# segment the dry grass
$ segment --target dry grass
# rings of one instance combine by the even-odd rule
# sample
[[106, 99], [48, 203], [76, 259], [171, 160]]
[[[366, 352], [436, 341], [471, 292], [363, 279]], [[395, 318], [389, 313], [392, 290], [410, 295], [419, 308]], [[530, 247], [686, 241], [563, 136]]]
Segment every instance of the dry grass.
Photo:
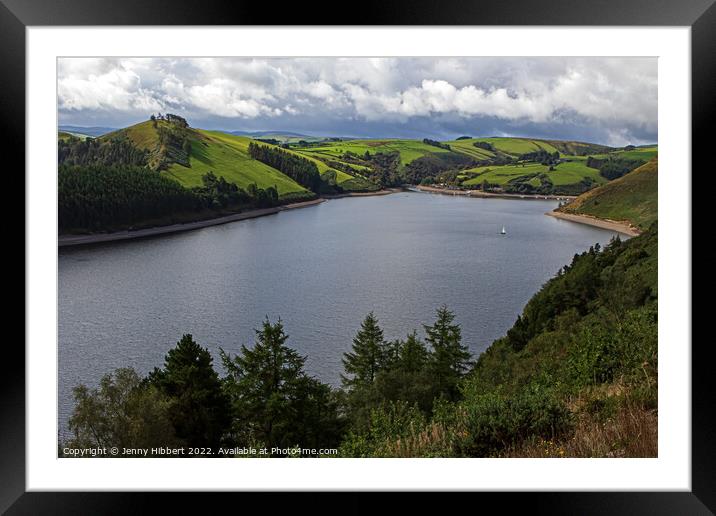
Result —
[[376, 456], [385, 457], [405, 458], [424, 457], [446, 457], [451, 455], [450, 437], [449, 433], [442, 424], [432, 423], [425, 428], [417, 432], [412, 432], [406, 437], [402, 437], [395, 440], [387, 440], [384, 442]]
[[651, 410], [629, 400], [625, 400], [618, 408], [614, 416], [604, 421], [600, 421], [596, 418], [587, 414], [582, 414], [576, 423], [573, 434], [569, 439], [558, 441], [548, 441], [541, 439], [532, 440], [521, 444], [505, 453], [503, 456], [512, 457], [537, 458], [562, 457], [645, 458], [658, 456], [658, 415], [656, 410]]

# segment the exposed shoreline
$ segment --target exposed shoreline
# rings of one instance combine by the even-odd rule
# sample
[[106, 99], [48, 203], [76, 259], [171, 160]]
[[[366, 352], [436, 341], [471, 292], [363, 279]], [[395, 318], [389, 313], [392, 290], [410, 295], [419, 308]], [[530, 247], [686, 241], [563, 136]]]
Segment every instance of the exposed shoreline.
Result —
[[355, 197], [378, 196], [387, 195], [403, 191], [403, 188], [387, 188], [382, 190], [363, 192], [350, 192], [332, 195], [323, 195], [322, 198], [328, 200], [333, 199], [337, 199], [349, 197]]
[[480, 190], [455, 190], [422, 185], [418, 185], [413, 189], [424, 192], [448, 195], [487, 198], [525, 199], [546, 200], [562, 200], [575, 199], [577, 196], [546, 194], [520, 194], [498, 193], [484, 192]]
[[58, 247], [66, 247], [148, 237], [187, 231], [238, 221], [250, 219], [278, 213], [282, 211], [307, 207], [319, 204], [325, 201], [322, 197], [312, 200], [293, 203], [281, 206], [247, 211], [210, 219], [135, 230], [128, 230], [109, 233], [100, 233], [81, 235], [58, 235]]
[[604, 229], [611, 230], [630, 236], [637, 236], [641, 234], [641, 231], [626, 222], [614, 221], [606, 219], [601, 219], [593, 216], [567, 213], [554, 211], [550, 211], [545, 214], [560, 219], [592, 226]]
[[58, 235], [58, 247], [66, 247], [142, 238], [187, 231], [275, 214], [286, 210], [303, 208], [319, 204], [327, 200], [348, 197], [357, 197], [377, 195], [386, 195], [395, 193], [401, 189], [387, 189], [373, 192], [354, 192], [330, 196], [324, 196], [313, 200], [298, 202], [270, 208], [256, 209], [224, 216], [191, 222], [174, 224], [134, 230], [127, 230], [108, 233], [99, 233], [79, 235]]

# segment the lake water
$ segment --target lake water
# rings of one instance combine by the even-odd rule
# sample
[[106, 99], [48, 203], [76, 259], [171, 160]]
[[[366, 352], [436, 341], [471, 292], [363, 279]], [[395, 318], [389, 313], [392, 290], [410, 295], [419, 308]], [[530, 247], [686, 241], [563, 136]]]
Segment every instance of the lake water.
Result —
[[[615, 233], [543, 215], [557, 205], [556, 201], [466, 198], [424, 193], [404, 192], [386, 196], [334, 199], [309, 208], [285, 211], [275, 215], [154, 238], [59, 250], [59, 432], [66, 436], [66, 423], [72, 409], [72, 387], [79, 383], [96, 386], [101, 376], [119, 367], [132, 367], [143, 374], [163, 364], [164, 355], [187, 332], [218, 359], [218, 347], [234, 354], [242, 344], [253, 344], [255, 331], [265, 317], [283, 320], [289, 344], [307, 357], [306, 370], [322, 380], [338, 386], [342, 358], [367, 312], [374, 311], [388, 339], [398, 338], [433, 321], [435, 309], [444, 303], [454, 312], [463, 332], [463, 340], [476, 356], [507, 331], [532, 295], [577, 253], [596, 243], [606, 244]], [[508, 234], [499, 235], [503, 224]]]

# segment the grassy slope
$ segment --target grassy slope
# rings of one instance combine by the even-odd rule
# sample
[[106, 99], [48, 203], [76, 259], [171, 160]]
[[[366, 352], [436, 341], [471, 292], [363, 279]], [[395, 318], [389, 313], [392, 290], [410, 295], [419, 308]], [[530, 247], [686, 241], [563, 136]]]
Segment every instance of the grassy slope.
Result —
[[627, 221], [643, 229], [647, 228], [658, 217], [658, 160], [653, 160], [622, 177], [581, 195], [571, 203], [559, 209], [565, 213], [584, 214], [612, 220]]
[[524, 166], [518, 165], [492, 166], [479, 167], [465, 171], [464, 175], [471, 178], [464, 180], [463, 185], [468, 186], [480, 185], [485, 180], [492, 184], [505, 185], [512, 179], [531, 174], [543, 173], [547, 175], [555, 186], [559, 186], [578, 183], [585, 177], [589, 177], [599, 184], [605, 183], [606, 179], [601, 176], [598, 170], [589, 167], [579, 161], [561, 163], [556, 166], [554, 171], [549, 171], [549, 167], [541, 164], [529, 163]]
[[[163, 174], [173, 178], [186, 187], [201, 186], [201, 176], [210, 171], [243, 188], [254, 182], [261, 188], [276, 186], [281, 197], [301, 197], [310, 195], [309, 191], [282, 173], [248, 156], [248, 145], [252, 140], [246, 137], [234, 136], [221, 132], [189, 129], [192, 148], [189, 168], [173, 163]], [[158, 135], [151, 122], [147, 121], [106, 135], [107, 138], [123, 135], [129, 138], [137, 147], [152, 150], [158, 143]]]
[[382, 140], [355, 140], [345, 141], [303, 149], [301, 149], [301, 153], [309, 155], [313, 154], [330, 159], [334, 159], [338, 158], [345, 152], [352, 152], [359, 155], [363, 155], [367, 151], [373, 154], [383, 152], [385, 153], [395, 151], [399, 152], [402, 165], [406, 165], [412, 161], [428, 154], [449, 152], [448, 150], [425, 144], [417, 140], [384, 139]]

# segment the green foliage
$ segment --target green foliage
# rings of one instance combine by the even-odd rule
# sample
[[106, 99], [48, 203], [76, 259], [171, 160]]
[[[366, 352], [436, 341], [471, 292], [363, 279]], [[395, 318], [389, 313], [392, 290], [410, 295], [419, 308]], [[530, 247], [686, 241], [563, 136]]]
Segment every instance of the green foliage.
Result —
[[248, 152], [251, 157], [280, 171], [301, 185], [308, 188], [314, 192], [320, 192], [322, 185], [321, 177], [315, 163], [294, 153], [272, 146], [259, 144], [251, 142], [248, 147]]
[[105, 140], [90, 138], [82, 139], [71, 137], [58, 140], [58, 164], [63, 165], [87, 165], [116, 166], [120, 165], [135, 166], [144, 166], [148, 163], [149, 153], [136, 147], [126, 138], [118, 138]]
[[611, 155], [606, 158], [595, 158], [590, 156], [587, 160], [587, 166], [598, 169], [601, 175], [607, 179], [612, 180], [621, 177], [644, 164], [645, 160], [623, 158], [618, 155]]
[[183, 440], [191, 447], [211, 447], [215, 449], [221, 445], [230, 425], [230, 401], [223, 391], [218, 375], [212, 365], [212, 358], [208, 350], [196, 343], [190, 334], [185, 334], [174, 348], [167, 353], [163, 370], [156, 367], [149, 377], [149, 382], [157, 387], [171, 401], [170, 416], [177, 436]]
[[201, 207], [201, 201], [197, 196], [174, 181], [144, 168], [120, 165], [106, 166], [100, 165], [78, 166], [59, 165], [58, 174], [58, 214], [60, 231], [79, 229], [94, 231], [119, 226], [136, 224], [149, 219], [167, 216], [181, 212], [195, 211]]
[[455, 444], [457, 455], [476, 457], [482, 457], [494, 455], [527, 438], [536, 436], [548, 439], [554, 439], [564, 434], [570, 427], [570, 412], [550, 388], [535, 382], [513, 395], [505, 395], [497, 391], [482, 393], [468, 392], [458, 409], [460, 425], [464, 430], [458, 434]]
[[342, 375], [342, 380], [344, 387], [350, 389], [358, 387], [365, 387], [373, 383], [377, 374], [384, 365], [386, 356], [386, 345], [383, 338], [383, 330], [379, 327], [377, 319], [371, 311], [361, 324], [361, 329], [353, 340], [352, 351], [344, 354], [343, 362], [344, 370], [350, 376]]
[[427, 145], [431, 145], [445, 150], [451, 150], [451, 149], [450, 145], [426, 138], [424, 140], [423, 138], [423, 143]]
[[452, 400], [458, 399], [458, 382], [469, 369], [471, 356], [466, 345], [462, 344], [461, 330], [458, 324], [454, 324], [455, 315], [444, 306], [437, 310], [435, 323], [431, 326], [425, 325], [424, 328], [427, 335], [426, 341], [433, 349], [428, 361], [428, 368], [437, 388], [437, 395]]
[[590, 318], [586, 323], [580, 326], [567, 350], [567, 371], [572, 375], [569, 379], [576, 387], [581, 387], [614, 381], [617, 376], [622, 376], [629, 381], [649, 380], [656, 375], [658, 365], [657, 356], [658, 337], [657, 333], [658, 325], [656, 308], [653, 303], [641, 308], [628, 311], [624, 317], [609, 324], [598, 323]]
[[423, 429], [426, 423], [426, 418], [416, 406], [404, 401], [397, 401], [384, 403], [370, 411], [369, 422], [366, 430], [360, 432], [350, 431], [342, 443], [338, 451], [340, 455], [346, 457], [379, 457], [392, 456], [388, 447], [395, 440], [413, 435]]
[[125, 448], [149, 448], [163, 446], [179, 446], [183, 443], [176, 437], [169, 415], [170, 409], [170, 400], [153, 386], [142, 383], [140, 378], [133, 369], [118, 369], [112, 374], [105, 375], [101, 380], [98, 389], [89, 389], [82, 384], [74, 388], [75, 407], [69, 421], [69, 427], [74, 436], [63, 445], [72, 448], [112, 447]]
[[274, 325], [266, 318], [261, 330], [256, 330], [256, 342], [252, 349], [242, 345], [240, 354], [232, 358], [222, 350], [221, 355], [224, 366], [228, 373], [224, 381], [225, 389], [232, 401], [233, 415], [232, 433], [234, 440], [244, 446], [250, 444], [271, 447], [289, 447], [297, 444], [303, 447], [322, 448], [337, 445], [342, 423], [338, 416], [336, 399], [330, 387], [306, 375], [303, 369], [305, 359], [285, 344], [288, 338], [280, 320]]

